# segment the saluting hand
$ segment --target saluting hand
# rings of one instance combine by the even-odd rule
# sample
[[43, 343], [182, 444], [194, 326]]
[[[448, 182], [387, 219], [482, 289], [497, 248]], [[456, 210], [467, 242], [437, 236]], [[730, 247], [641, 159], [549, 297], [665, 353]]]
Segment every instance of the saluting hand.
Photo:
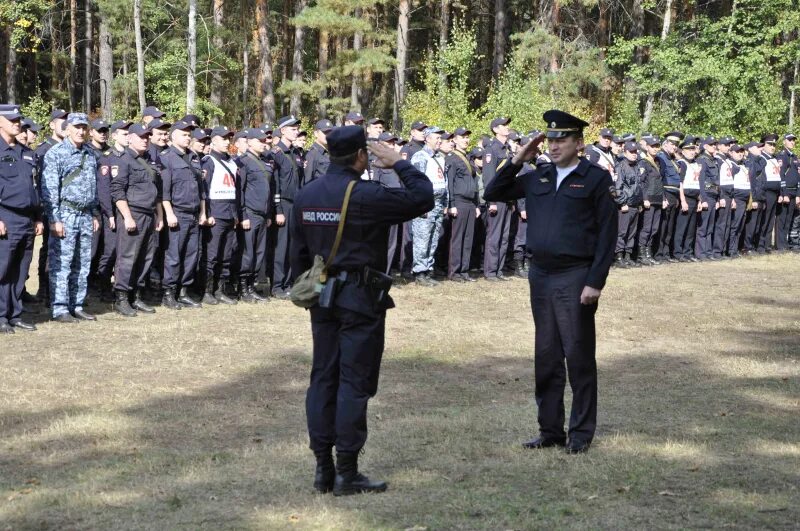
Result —
[[600, 290], [593, 288], [589, 286], [585, 286], [581, 294], [580, 300], [581, 304], [586, 305], [596, 304], [601, 294]]
[[385, 142], [370, 142], [367, 149], [378, 159], [372, 165], [379, 168], [392, 168], [398, 161], [403, 160], [399, 152], [395, 151], [395, 149]]
[[512, 159], [512, 164], [519, 165], [532, 160], [539, 154], [539, 147], [546, 137], [543, 132], [525, 145], [521, 147]]

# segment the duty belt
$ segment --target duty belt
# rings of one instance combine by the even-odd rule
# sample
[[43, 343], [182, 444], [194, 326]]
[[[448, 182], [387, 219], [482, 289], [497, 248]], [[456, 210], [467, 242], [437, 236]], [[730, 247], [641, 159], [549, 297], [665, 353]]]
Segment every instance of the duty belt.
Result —
[[678, 186], [664, 185], [663, 188], [666, 190], [679, 192], [679, 188]]
[[62, 198], [61, 204], [66, 206], [73, 210], [81, 212], [85, 212], [90, 210], [90, 206], [79, 204]]

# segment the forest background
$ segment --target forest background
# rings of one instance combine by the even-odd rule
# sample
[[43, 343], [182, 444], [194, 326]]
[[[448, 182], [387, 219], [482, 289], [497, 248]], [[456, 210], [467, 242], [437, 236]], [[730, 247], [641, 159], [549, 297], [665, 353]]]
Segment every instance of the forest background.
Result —
[[406, 131], [412, 120], [420, 119], [448, 128], [465, 125], [477, 132], [487, 132], [491, 117], [509, 115], [520, 132], [541, 126], [541, 112], [555, 106], [589, 119], [595, 129], [606, 123], [624, 131], [662, 133], [675, 127], [698, 134], [757, 136], [765, 132], [791, 130], [796, 124], [800, 58], [800, 7], [797, 0], [237, 0], [0, 0], [2, 78], [0, 88], [3, 101], [23, 104], [26, 113], [44, 124], [53, 106], [89, 111], [108, 120], [137, 116], [145, 105], [158, 105], [172, 119], [192, 111], [209, 122], [241, 127], [271, 122], [288, 113], [302, 116], [306, 127], [320, 116], [339, 121], [348, 109], [383, 118], [398, 131]]

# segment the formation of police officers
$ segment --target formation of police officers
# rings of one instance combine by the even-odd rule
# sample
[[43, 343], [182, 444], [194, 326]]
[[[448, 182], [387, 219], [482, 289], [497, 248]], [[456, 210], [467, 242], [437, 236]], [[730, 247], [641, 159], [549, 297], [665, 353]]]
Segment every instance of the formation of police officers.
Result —
[[[203, 129], [197, 116], [187, 115], [171, 124], [157, 107], [145, 107], [141, 122], [90, 120], [85, 114], [55, 109], [50, 117], [49, 136], [38, 142], [42, 127], [21, 115], [18, 105], [0, 105], [0, 153], [2, 168], [0, 198], [0, 334], [36, 328], [24, 318], [25, 304], [49, 304], [54, 321], [68, 323], [97, 319], [83, 308], [90, 287], [124, 317], [155, 312], [154, 301], [174, 310], [210, 305], [288, 299], [294, 275], [289, 262], [290, 234], [288, 224], [297, 190], [326, 173], [329, 163], [326, 135], [335, 127], [328, 119], [315, 122], [311, 147], [295, 116], [282, 117], [277, 124], [235, 131], [223, 126]], [[674, 130], [662, 138], [646, 133], [639, 139], [603, 128], [597, 142], [587, 146], [583, 156], [611, 173], [620, 214], [615, 266], [634, 267], [665, 262], [711, 260], [800, 248], [800, 199], [794, 134], [783, 135], [780, 154], [777, 134], [766, 134], [757, 142], [740, 143], [734, 138], [694, 137]], [[365, 126], [367, 138], [388, 143], [432, 181], [435, 205], [431, 212], [391, 230], [386, 267], [421, 286], [434, 286], [444, 278], [457, 282], [476, 282], [476, 273], [492, 283], [527, 274], [525, 201], [485, 202], [482, 191], [521, 147], [541, 133], [535, 130], [523, 135], [511, 128], [511, 119], [501, 117], [490, 121], [492, 137], [483, 137], [472, 150], [472, 132], [462, 127], [450, 132], [418, 121], [412, 124], [408, 142], [384, 130], [384, 120], [350, 112], [344, 124]], [[44, 237], [38, 259], [39, 293], [30, 296], [24, 288], [37, 234]], [[394, 171], [370, 165], [362, 177], [390, 188], [404, 186]], [[546, 150], [535, 161], [536, 166], [550, 162]]]

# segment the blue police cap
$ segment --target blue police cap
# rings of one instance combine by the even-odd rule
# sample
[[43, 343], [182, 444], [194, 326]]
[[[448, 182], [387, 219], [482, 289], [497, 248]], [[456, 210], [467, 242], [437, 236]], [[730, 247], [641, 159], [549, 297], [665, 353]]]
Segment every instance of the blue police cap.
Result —
[[761, 142], [764, 143], [775, 143], [778, 139], [778, 135], [773, 133], [768, 133], [770, 134], [766, 134], [761, 137]]
[[213, 138], [213, 137], [217, 136], [224, 137], [231, 137], [235, 134], [232, 130], [225, 126], [217, 126], [212, 129], [209, 136]]
[[248, 139], [266, 140], [270, 136], [266, 130], [259, 128], [252, 128], [242, 131], [245, 133], [245, 137]]
[[156, 118], [149, 123], [146, 127], [151, 130], [156, 129], [169, 129], [172, 124], [164, 121], [159, 118]]
[[397, 136], [390, 132], [383, 132], [379, 135], [378, 140], [384, 142], [396, 142], [400, 139]]
[[299, 125], [302, 121], [293, 115], [289, 115], [291, 116], [286, 116], [279, 119], [277, 127], [280, 128]]
[[128, 128], [128, 133], [134, 135], [141, 137], [151, 136], [151, 129], [146, 126], [142, 124], [134, 124]]
[[20, 111], [20, 107], [18, 105], [10, 104], [2, 104], [0, 107], [0, 115], [9, 120], [14, 120], [21, 119], [22, 115]]
[[318, 130], [326, 133], [333, 129], [334, 125], [331, 121], [326, 119], [323, 119], [316, 122], [315, 126], [315, 130]]
[[347, 121], [351, 121], [355, 123], [362, 123], [364, 122], [364, 118], [362, 114], [358, 112], [354, 111], [350, 111], [345, 117], [346, 122]]
[[192, 130], [192, 137], [194, 140], [201, 141], [209, 140], [210, 136], [206, 130], [202, 128], [196, 128]]
[[67, 117], [68, 116], [68, 112], [66, 110], [57, 108], [52, 111], [50, 117], [50, 121], [52, 121], [58, 119], [63, 119]]
[[335, 157], [347, 156], [356, 152], [360, 149], [366, 149], [366, 135], [364, 130], [359, 126], [353, 125], [333, 128], [326, 136], [330, 156]]
[[89, 122], [88, 117], [85, 113], [70, 113], [67, 118], [67, 124], [75, 126], [80, 125], [84, 125], [89, 126]]
[[35, 133], [41, 131], [42, 127], [31, 119], [29, 118], [23, 118], [22, 123], [22, 129], [28, 129]]
[[118, 130], [127, 130], [133, 123], [127, 120], [119, 120], [110, 125], [110, 130], [112, 133]]
[[190, 131], [196, 127], [195, 125], [186, 121], [182, 120], [178, 120], [170, 127], [170, 132], [178, 130], [186, 131]]
[[144, 108], [142, 115], [144, 117], [163, 118], [166, 114], [155, 106], [148, 106]]
[[95, 131], [99, 131], [103, 129], [109, 129], [109, 124], [103, 120], [101, 119], [96, 119], [91, 122], [91, 128], [95, 130]]
[[543, 114], [543, 119], [547, 125], [546, 137], [552, 139], [563, 138], [573, 134], [581, 135], [584, 128], [589, 125], [587, 122], [568, 113], [558, 110], [549, 110]]
[[197, 115], [191, 114], [187, 114], [178, 121], [185, 122], [193, 127], [201, 127], [201, 123], [200, 119]]
[[472, 132], [466, 128], [464, 127], [459, 127], [454, 131], [454, 135], [459, 136], [468, 136], [472, 134]]
[[615, 130], [612, 128], [602, 128], [600, 132], [600, 137], [605, 137], [612, 138], [612, 140], [615, 134]]

